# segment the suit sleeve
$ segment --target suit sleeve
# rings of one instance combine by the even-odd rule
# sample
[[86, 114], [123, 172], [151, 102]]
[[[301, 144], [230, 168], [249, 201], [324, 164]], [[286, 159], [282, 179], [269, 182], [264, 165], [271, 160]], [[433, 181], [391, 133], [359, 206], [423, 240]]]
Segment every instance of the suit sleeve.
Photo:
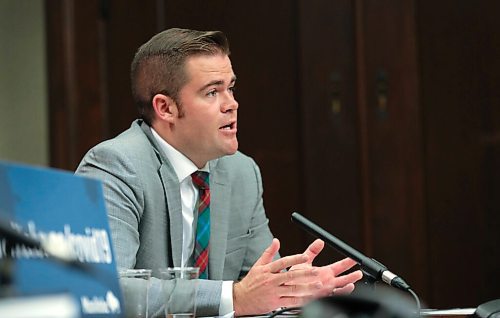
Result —
[[114, 247], [117, 266], [119, 268], [134, 268], [136, 261], [136, 255], [140, 244], [139, 235], [139, 224], [142, 214], [144, 203], [144, 199], [142, 191], [142, 186], [132, 165], [125, 156], [121, 156], [108, 147], [105, 151], [92, 149], [83, 159], [76, 171], [77, 174], [95, 178], [102, 182], [108, 217]]
[[[273, 237], [269, 227], [269, 221], [265, 213], [263, 202], [263, 188], [260, 170], [256, 163], [252, 160], [251, 160], [256, 189], [255, 203], [249, 229], [250, 239], [240, 275], [241, 277], [245, 276], [253, 265], [260, 257], [266, 248], [271, 244]], [[275, 259], [279, 258], [278, 253], [275, 258]]]

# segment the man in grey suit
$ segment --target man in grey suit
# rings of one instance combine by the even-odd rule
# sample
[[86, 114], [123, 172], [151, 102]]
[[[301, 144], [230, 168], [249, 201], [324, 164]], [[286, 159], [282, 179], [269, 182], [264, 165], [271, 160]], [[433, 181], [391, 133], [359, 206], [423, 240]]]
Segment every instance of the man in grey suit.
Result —
[[[362, 277], [361, 271], [340, 275], [356, 263], [348, 259], [323, 267], [312, 266], [312, 262], [325, 243], [317, 239], [301, 254], [278, 258], [279, 241], [272, 236], [262, 202], [262, 183], [259, 168], [251, 158], [237, 151], [237, 103], [233, 95], [236, 78], [231, 65], [228, 42], [223, 33], [217, 31], [205, 32], [182, 29], [169, 29], [156, 35], [139, 48], [132, 63], [131, 74], [133, 95], [141, 118], [133, 122], [130, 128], [115, 138], [102, 143], [87, 152], [76, 173], [100, 179], [103, 183], [107, 209], [118, 268], [147, 268], [155, 270], [167, 267], [193, 265], [198, 214], [196, 208], [200, 190], [194, 184], [190, 175], [199, 170], [209, 173], [210, 212], [207, 278], [198, 280], [197, 315], [223, 315], [234, 311], [235, 315], [261, 314], [280, 307], [297, 306], [312, 298], [323, 296], [334, 292], [345, 293], [354, 290], [354, 283]], [[150, 313], [161, 315], [165, 295], [161, 295], [160, 280], [153, 278], [150, 296]]]

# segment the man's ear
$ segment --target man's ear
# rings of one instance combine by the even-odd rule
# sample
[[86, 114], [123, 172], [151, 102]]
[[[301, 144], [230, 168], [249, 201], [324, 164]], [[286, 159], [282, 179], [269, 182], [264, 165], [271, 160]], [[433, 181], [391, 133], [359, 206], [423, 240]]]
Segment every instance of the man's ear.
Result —
[[156, 118], [162, 121], [172, 122], [172, 120], [178, 117], [178, 109], [177, 105], [174, 100], [170, 97], [166, 95], [162, 94], [156, 94], [153, 98], [152, 105], [156, 115]]

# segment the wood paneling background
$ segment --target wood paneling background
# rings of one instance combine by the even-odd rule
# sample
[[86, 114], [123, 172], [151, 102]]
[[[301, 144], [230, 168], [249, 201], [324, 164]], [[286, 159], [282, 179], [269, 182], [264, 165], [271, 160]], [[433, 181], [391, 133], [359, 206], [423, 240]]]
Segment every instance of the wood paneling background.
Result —
[[[499, 175], [500, 161], [498, 155], [500, 147], [500, 92], [499, 60], [500, 52], [500, 35], [497, 31], [499, 24], [500, 3], [496, 1], [444, 1], [430, 5], [418, 5], [419, 21], [418, 30], [421, 84], [421, 111], [423, 118], [425, 170], [425, 187], [427, 222], [427, 232], [429, 243], [428, 259], [431, 283], [429, 299], [437, 299], [453, 290], [454, 298], [444, 298], [443, 302], [448, 306], [455, 303], [473, 305], [475, 301], [500, 296], [499, 287], [494, 287], [500, 280], [500, 237], [499, 233], [500, 217]], [[457, 279], [441, 279], [453, 275]]]
[[[231, 44], [233, 66], [238, 76], [239, 126], [240, 149], [255, 158], [261, 168], [265, 185], [264, 200], [273, 233], [282, 240], [282, 254], [301, 252], [312, 239], [289, 221], [291, 212], [299, 211], [355, 247], [382, 262], [409, 282], [429, 307], [473, 306], [500, 296], [499, 276], [500, 262], [500, 195], [500, 62], [500, 2], [493, 0], [445, 0], [441, 1], [389, 0], [362, 0], [190, 1], [46, 0], [51, 132], [51, 165], [72, 171], [91, 146], [126, 129], [136, 116], [130, 92], [129, 67], [136, 49], [158, 31], [171, 27], [202, 29], [220, 29], [226, 33]], [[318, 259], [323, 264], [341, 256], [328, 249]]]

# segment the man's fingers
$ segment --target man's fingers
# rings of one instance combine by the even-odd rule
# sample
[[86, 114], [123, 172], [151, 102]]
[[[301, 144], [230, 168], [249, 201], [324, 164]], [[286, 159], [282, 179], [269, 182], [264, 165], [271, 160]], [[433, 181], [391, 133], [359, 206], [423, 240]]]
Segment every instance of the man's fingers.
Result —
[[355, 288], [355, 285], [352, 283], [351, 283], [339, 288], [335, 288], [333, 291], [333, 294], [336, 295], [342, 295], [349, 294], [353, 292]]
[[317, 239], [312, 243], [310, 244], [304, 253], [308, 258], [308, 263], [312, 263], [316, 256], [321, 252], [324, 247], [324, 243], [322, 240], [318, 239]]
[[295, 270], [290, 270], [285, 272], [277, 273], [274, 277], [273, 282], [277, 285], [282, 285], [284, 284], [289, 285], [304, 284], [319, 281], [318, 276], [320, 272], [311, 267]]
[[334, 263], [330, 265], [330, 267], [332, 271], [334, 276], [337, 276], [344, 272], [348, 270], [357, 264], [355, 261], [349, 258], [346, 258], [342, 260]]
[[302, 306], [307, 302], [309, 298], [303, 297], [281, 297], [280, 300], [280, 306], [283, 307], [297, 307]]
[[359, 270], [345, 275], [339, 276], [335, 278], [335, 286], [339, 288], [340, 288], [349, 284], [352, 284], [356, 282], [362, 278], [362, 272]]
[[315, 295], [317, 295], [323, 286], [320, 282], [313, 282], [315, 283], [303, 284], [283, 285], [279, 287], [279, 292], [282, 297], [307, 297], [309, 298]]
[[263, 253], [259, 259], [255, 262], [254, 266], [263, 265], [265, 265], [271, 263], [274, 257], [278, 251], [280, 247], [280, 243], [278, 239], [274, 238], [271, 244]]
[[305, 262], [307, 261], [307, 257], [305, 255], [301, 254], [296, 254], [298, 255], [287, 256], [279, 259], [268, 264], [270, 272], [273, 273], [278, 273], [285, 269], [286, 269], [294, 265], [300, 264]]

